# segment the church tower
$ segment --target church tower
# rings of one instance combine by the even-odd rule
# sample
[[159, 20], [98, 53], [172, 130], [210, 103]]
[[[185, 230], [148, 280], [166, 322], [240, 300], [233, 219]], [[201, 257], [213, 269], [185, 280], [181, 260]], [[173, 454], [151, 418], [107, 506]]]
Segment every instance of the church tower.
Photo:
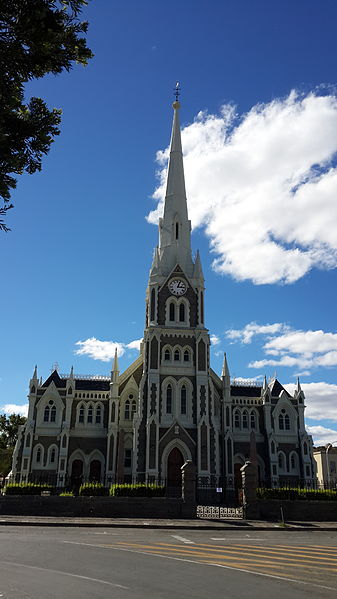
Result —
[[188, 218], [179, 117], [180, 103], [176, 100], [173, 104], [174, 111], [165, 201], [163, 217], [159, 220], [159, 245], [155, 249], [146, 292], [146, 324], [143, 347], [143, 374], [140, 386], [139, 411], [135, 419], [134, 456], [134, 475], [144, 473], [145, 478], [166, 478], [168, 486], [178, 486], [181, 467], [186, 460], [191, 460], [196, 466], [198, 475], [208, 477], [212, 474], [219, 474], [220, 470], [217, 434], [212, 425], [212, 401], [209, 380], [209, 356], [210, 338], [204, 323], [204, 281], [199, 252], [193, 260], [191, 250], [191, 223]]

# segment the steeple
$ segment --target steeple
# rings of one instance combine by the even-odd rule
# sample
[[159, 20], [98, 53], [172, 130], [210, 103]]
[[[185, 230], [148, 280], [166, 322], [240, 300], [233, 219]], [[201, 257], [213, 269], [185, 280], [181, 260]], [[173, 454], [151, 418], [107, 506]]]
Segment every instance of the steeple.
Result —
[[31, 380], [38, 381], [37, 370], [37, 365], [35, 365], [33, 376]]
[[165, 201], [163, 218], [159, 220], [159, 253], [161, 264], [164, 270], [163, 274], [169, 274], [173, 267], [178, 263], [181, 267], [188, 275], [192, 276], [193, 272], [193, 263], [191, 253], [191, 224], [188, 218], [184, 173], [180, 126], [179, 115], [180, 103], [176, 100], [173, 104], [174, 112], [170, 148], [170, 154], [168, 170]]
[[115, 384], [118, 380], [119, 372], [118, 359], [117, 350], [117, 346], [115, 349], [115, 353], [114, 357], [113, 366], [111, 373], [111, 379]]
[[224, 377], [230, 377], [230, 375], [227, 361], [226, 352], [224, 352], [224, 356], [222, 372], [221, 376]]

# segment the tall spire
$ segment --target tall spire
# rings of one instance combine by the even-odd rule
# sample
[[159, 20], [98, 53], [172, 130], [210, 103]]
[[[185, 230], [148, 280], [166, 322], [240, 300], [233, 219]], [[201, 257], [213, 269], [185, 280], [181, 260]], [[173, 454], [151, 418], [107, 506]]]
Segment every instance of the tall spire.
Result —
[[113, 365], [112, 374], [112, 378], [111, 376], [113, 382], [117, 382], [118, 380], [119, 372], [118, 357], [117, 352], [117, 348], [116, 346], [115, 351]]
[[226, 352], [224, 352], [224, 356], [222, 372], [222, 377], [230, 377], [230, 375], [227, 361]]
[[166, 264], [169, 271], [178, 263], [183, 269], [187, 269], [188, 274], [192, 274], [193, 262], [192, 262], [190, 237], [191, 229], [191, 224], [188, 218], [187, 203], [185, 185], [181, 137], [179, 116], [180, 102], [176, 100], [173, 104], [174, 112], [170, 148], [170, 154], [168, 170], [165, 201], [163, 218], [160, 219], [159, 228], [159, 249], [161, 262]]

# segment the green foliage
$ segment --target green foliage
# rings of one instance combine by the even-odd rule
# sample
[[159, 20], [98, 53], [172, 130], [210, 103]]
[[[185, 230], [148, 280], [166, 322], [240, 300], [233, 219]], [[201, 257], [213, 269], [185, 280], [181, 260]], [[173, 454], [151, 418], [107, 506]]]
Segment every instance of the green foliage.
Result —
[[106, 495], [106, 491], [104, 485], [103, 485], [99, 483], [85, 483], [80, 486], [79, 491], [79, 496], [102, 496]]
[[62, 497], [74, 497], [74, 493], [72, 492], [65, 492], [67, 491], [60, 493], [59, 496]]
[[110, 487], [109, 494], [110, 496], [123, 497], [121, 496], [138, 497], [160, 497], [165, 495], [165, 487], [160, 485], [152, 484], [139, 483], [137, 484], [115, 484]]
[[261, 499], [295, 500], [322, 500], [337, 501], [337, 491], [326, 489], [315, 489], [293, 488], [284, 487], [280, 488], [257, 488], [257, 497]]
[[19, 426], [25, 424], [26, 418], [18, 414], [14, 413], [8, 416], [5, 414], [0, 414], [0, 448], [3, 449], [14, 448], [18, 437]]
[[9, 483], [4, 487], [3, 491], [5, 495], [40, 495], [42, 491], [48, 491], [53, 492], [54, 488], [52, 485], [36, 483]]
[[[74, 63], [85, 65], [93, 55], [83, 36], [87, 31], [88, 23], [78, 20], [83, 7], [87, 4], [86, 0], [2, 0], [0, 14], [0, 70], [1, 74], [0, 97], [0, 145], [1, 149], [0, 168], [0, 195], [5, 203], [0, 210], [0, 215], [5, 215], [12, 205], [8, 204], [12, 191], [16, 186], [16, 179], [12, 175], [21, 174], [25, 171], [30, 174], [42, 169], [42, 156], [47, 154], [54, 139], [60, 132], [61, 110], [55, 109], [49, 110], [43, 99], [34, 97], [25, 104], [24, 95], [24, 85], [30, 80], [40, 78], [49, 73], [58, 74], [65, 70], [69, 71]], [[9, 231], [4, 221], [0, 219], [0, 230]]]
[[13, 448], [9, 448], [7, 449], [0, 449], [0, 474], [4, 479], [10, 471], [11, 470], [12, 460]]

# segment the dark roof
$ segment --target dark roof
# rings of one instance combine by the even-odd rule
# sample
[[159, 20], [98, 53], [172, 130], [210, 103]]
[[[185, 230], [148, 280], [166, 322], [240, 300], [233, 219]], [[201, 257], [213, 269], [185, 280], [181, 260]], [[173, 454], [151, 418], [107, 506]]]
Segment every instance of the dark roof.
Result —
[[256, 386], [236, 385], [231, 385], [231, 396], [237, 396], [256, 397], [260, 397], [261, 395], [261, 386]]
[[271, 396], [275, 397], [279, 397], [282, 391], [284, 391], [288, 397], [292, 397], [291, 396], [285, 388], [284, 390], [284, 388], [276, 378], [270, 387], [271, 395]]
[[110, 380], [92, 379], [75, 379], [75, 390], [82, 390], [103, 391], [110, 391]]
[[63, 379], [61, 379], [56, 369], [51, 374], [43, 384], [42, 387], [48, 387], [52, 381], [53, 381], [56, 387], [59, 388], [65, 388], [66, 386], [66, 381]]

